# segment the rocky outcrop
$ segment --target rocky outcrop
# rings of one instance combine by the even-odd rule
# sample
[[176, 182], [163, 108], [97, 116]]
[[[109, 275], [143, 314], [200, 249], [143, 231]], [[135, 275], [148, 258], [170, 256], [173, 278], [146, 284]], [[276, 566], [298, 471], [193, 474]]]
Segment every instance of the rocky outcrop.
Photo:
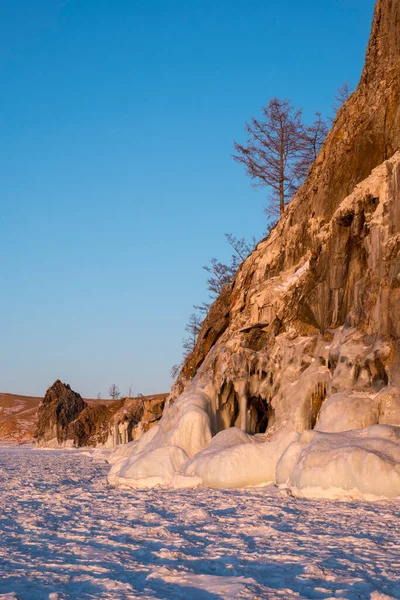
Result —
[[39, 446], [59, 446], [70, 445], [75, 447], [104, 445], [111, 447], [127, 443], [138, 438], [152, 427], [161, 418], [167, 394], [161, 394], [153, 396], [133, 398], [126, 398], [115, 401], [102, 402], [90, 400], [86, 402], [66, 384], [57, 380], [47, 391], [44, 399], [39, 406], [35, 438]]
[[[318, 308], [314, 313], [306, 299], [309, 290], [302, 289], [303, 300], [299, 316], [300, 323], [320, 328], [343, 324], [348, 311], [350, 280], [358, 277], [353, 271], [348, 272], [346, 263], [342, 265], [342, 253], [349, 257], [352, 251], [346, 244], [353, 246], [353, 265], [354, 267], [354, 233], [357, 226], [361, 232], [364, 225], [361, 212], [351, 228], [346, 228], [346, 221], [337, 215], [336, 231], [332, 231], [336, 265], [324, 260], [320, 255], [320, 235], [346, 197], [350, 195], [358, 184], [369, 176], [373, 169], [391, 157], [400, 147], [400, 6], [397, 0], [378, 0], [376, 7], [365, 65], [358, 88], [339, 112], [325, 143], [304, 184], [267, 240], [262, 241], [256, 250], [242, 266], [232, 288], [225, 290], [223, 304], [229, 323], [214, 319], [216, 331], [212, 344], [206, 343], [210, 326], [210, 318], [206, 319], [196, 349], [183, 368], [183, 380], [192, 379], [211, 347], [220, 337], [221, 332], [226, 331], [228, 338], [237, 325], [236, 312], [241, 312], [241, 326], [248, 326], [246, 307], [255, 293], [260, 294], [270, 279], [292, 269], [309, 259], [318, 279], [318, 287], [313, 293], [312, 305], [318, 304]], [[392, 206], [393, 227], [398, 231], [400, 209], [396, 203]], [[261, 261], [264, 265], [264, 271], [256, 265]], [[337, 303], [337, 313], [331, 319]], [[362, 267], [361, 255], [357, 264]], [[351, 240], [345, 238], [351, 232]], [[375, 202], [373, 198], [364, 202]], [[213, 305], [209, 317], [215, 309]]]
[[56, 380], [54, 384], [48, 389], [44, 398], [39, 407], [37, 425], [35, 435], [38, 445], [62, 445], [66, 443], [68, 438], [68, 427], [87, 406], [79, 394], [73, 391], [69, 385]]
[[341, 202], [329, 221], [323, 223], [314, 216], [309, 219], [308, 227], [313, 233], [311, 246], [305, 249], [298, 263], [277, 273], [274, 269], [283, 241], [288, 254], [299, 243], [295, 228], [287, 228], [288, 212], [268, 239], [262, 242], [241, 268], [235, 281], [231, 301], [229, 325], [205, 360], [195, 381], [214, 399], [217, 413], [231, 411], [230, 425], [238, 424], [249, 432], [257, 432], [261, 421], [270, 428], [279, 424], [301, 431], [314, 427], [323, 400], [332, 393], [351, 388], [366, 389], [377, 392], [386, 385], [399, 385], [400, 287], [400, 222], [396, 216], [400, 200], [400, 152], [380, 166], [346, 198]]
[[[269, 237], [263, 241], [241, 267], [231, 289], [224, 292], [224, 311], [228, 318], [222, 325], [216, 320], [215, 342], [221, 348], [237, 339], [249, 355], [257, 351], [269, 352], [275, 347], [277, 336], [290, 330], [290, 335], [309, 336], [346, 326], [361, 329], [370, 339], [389, 337], [392, 345], [399, 334], [398, 303], [400, 282], [397, 277], [400, 271], [399, 244], [400, 221], [398, 157], [386, 162], [400, 147], [400, 4], [393, 0], [379, 0], [376, 7], [364, 70], [357, 90], [339, 112], [332, 129], [304, 184]], [[188, 379], [193, 378], [211, 348], [205, 344], [210, 327], [209, 317], [203, 326], [196, 349], [183, 370], [185, 388]], [[387, 314], [385, 321], [373, 319], [376, 313]], [[382, 163], [384, 163], [370, 179], [371, 171]]]
[[[189, 356], [174, 387], [158, 431], [145, 447], [145, 452], [114, 465], [109, 481], [137, 486], [160, 483], [161, 472], [157, 457], [164, 451], [166, 458], [162, 482], [180, 485], [178, 472], [221, 487], [246, 480], [236, 477], [241, 463], [244, 475], [252, 459], [258, 480], [251, 479], [251, 484], [266, 482], [256, 456], [265, 456], [254, 444], [273, 444], [262, 451], [278, 461], [277, 440], [289, 440], [307, 430], [338, 432], [351, 423], [373, 429], [366, 436], [392, 436], [373, 427], [400, 426], [400, 155], [400, 3], [396, 0], [378, 0], [364, 67], [359, 86], [339, 112], [326, 141], [305, 182], [267, 239], [263, 240], [240, 268], [234, 281], [211, 308], [193, 353]], [[247, 443], [247, 450], [228, 453], [227, 447]], [[233, 427], [254, 435], [249, 438], [230, 433]], [[386, 444], [371, 442], [367, 453]], [[180, 449], [185, 454], [171, 457], [171, 448]], [[305, 435], [300, 444], [311, 443], [312, 437]], [[232, 468], [229, 473], [223, 471], [230, 460]], [[342, 416], [332, 425], [332, 414]], [[201, 451], [200, 467], [194, 455]], [[392, 490], [400, 489], [397, 481]]]

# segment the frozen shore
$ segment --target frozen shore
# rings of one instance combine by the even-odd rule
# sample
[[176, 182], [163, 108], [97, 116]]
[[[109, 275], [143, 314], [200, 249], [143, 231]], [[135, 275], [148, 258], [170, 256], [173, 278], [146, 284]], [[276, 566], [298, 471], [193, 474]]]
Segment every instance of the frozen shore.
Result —
[[0, 598], [15, 598], [25, 600], [170, 598], [201, 599], [235, 598], [262, 599], [320, 598], [373, 599], [400, 598], [400, 503], [387, 501], [374, 503], [338, 502], [295, 499], [273, 487], [233, 490], [192, 489], [188, 490], [127, 490], [112, 487], [106, 483], [109, 467], [100, 456], [77, 451], [50, 450], [43, 452], [27, 447], [4, 447], [0, 448]]

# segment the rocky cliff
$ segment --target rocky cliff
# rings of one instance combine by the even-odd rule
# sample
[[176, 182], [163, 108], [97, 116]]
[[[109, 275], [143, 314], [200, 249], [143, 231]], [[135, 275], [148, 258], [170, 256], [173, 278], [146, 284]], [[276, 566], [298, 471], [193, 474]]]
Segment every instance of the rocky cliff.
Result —
[[[298, 321], [320, 330], [343, 325], [353, 302], [351, 289], [356, 276], [349, 265], [355, 266], [355, 228], [359, 227], [361, 234], [365, 224], [361, 212], [353, 224], [340, 219], [336, 213], [343, 200], [352, 193], [357, 185], [371, 174], [372, 170], [394, 155], [400, 148], [400, 3], [396, 0], [379, 0], [376, 5], [371, 35], [366, 55], [366, 61], [358, 88], [339, 112], [329, 135], [303, 186], [287, 208], [285, 213], [268, 239], [262, 242], [240, 269], [232, 289], [227, 289], [211, 310], [206, 320], [195, 351], [184, 366], [184, 375], [191, 380], [209, 350], [225, 331], [225, 340], [240, 328], [264, 321], [261, 294], [269, 288], [271, 279], [284, 276], [309, 259], [316, 287], [301, 287], [297, 310], [284, 315], [284, 321]], [[400, 206], [393, 200], [390, 207], [391, 234], [395, 235], [399, 230]], [[324, 233], [330, 228], [331, 247], [322, 248], [322, 236], [326, 245], [330, 242]], [[249, 310], [249, 306], [255, 302], [255, 295], [259, 296], [257, 300], [260, 310]], [[365, 264], [361, 255], [358, 261], [359, 269]], [[377, 237], [374, 245], [381, 244]], [[394, 173], [393, 184], [397, 181]], [[372, 206], [366, 212], [376, 208]]]
[[[322, 472], [329, 472], [336, 459], [331, 453], [336, 446], [353, 449], [341, 461], [351, 466], [347, 482], [337, 480], [335, 468], [327, 485], [358, 488], [365, 465], [384, 455], [383, 472], [389, 463], [397, 465], [390, 473], [391, 490], [400, 493], [400, 445], [393, 449], [400, 421], [400, 1], [396, 0], [377, 0], [365, 65], [358, 88], [339, 112], [326, 141], [305, 182], [267, 239], [263, 240], [241, 266], [234, 281], [210, 309], [195, 347], [174, 387], [157, 431], [129, 456], [114, 465], [109, 481], [140, 487], [160, 483], [213, 485], [218, 487], [264, 483], [271, 480], [290, 481], [297, 459], [307, 462], [302, 452], [308, 452], [312, 464], [314, 450], [330, 457]], [[332, 445], [325, 443], [324, 435], [361, 430], [364, 434], [337, 438]], [[354, 452], [361, 451], [364, 467], [354, 468]], [[290, 458], [278, 470], [274, 468], [288, 451]], [[363, 446], [359, 439], [374, 438]], [[313, 480], [310, 489], [320, 485]], [[164, 470], [158, 463], [162, 455]]]

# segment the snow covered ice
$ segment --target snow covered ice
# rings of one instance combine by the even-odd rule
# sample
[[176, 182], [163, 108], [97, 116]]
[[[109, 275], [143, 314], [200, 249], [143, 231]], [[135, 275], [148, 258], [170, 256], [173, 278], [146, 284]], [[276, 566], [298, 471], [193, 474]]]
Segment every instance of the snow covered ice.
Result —
[[37, 450], [26, 447], [0, 447], [1, 524], [0, 569], [0, 598], [29, 600], [169, 598], [204, 599], [275, 599], [328, 598], [385, 600], [400, 597], [400, 505], [399, 501], [367, 502], [330, 502], [322, 500], [297, 499], [272, 486], [239, 490], [220, 490], [201, 488], [186, 490], [157, 488], [145, 490], [118, 488], [107, 485], [108, 466], [100, 453], [62, 450]]
[[221, 431], [212, 438], [212, 402], [207, 394], [189, 388], [171, 405], [167, 406], [159, 423], [136, 441], [116, 451], [110, 458], [112, 466], [108, 478], [110, 484], [135, 488], [149, 488], [160, 485], [181, 488], [201, 486], [225, 489], [264, 485], [276, 482], [281, 485], [286, 485], [293, 495], [312, 497], [339, 498], [344, 496], [369, 500], [400, 497], [400, 427], [384, 424], [388, 421], [399, 423], [400, 411], [388, 388], [379, 393], [347, 392], [333, 394], [323, 405], [315, 429], [301, 433], [290, 428], [272, 429], [265, 434], [249, 435], [236, 426]]

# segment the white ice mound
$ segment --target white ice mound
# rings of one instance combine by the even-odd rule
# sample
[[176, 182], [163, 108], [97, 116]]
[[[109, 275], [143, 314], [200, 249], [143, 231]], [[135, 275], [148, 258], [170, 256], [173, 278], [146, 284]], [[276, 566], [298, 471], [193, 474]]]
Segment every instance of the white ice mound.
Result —
[[264, 435], [251, 436], [237, 428], [231, 428], [217, 434], [212, 440], [210, 444], [200, 452], [184, 466], [183, 473], [184, 477], [194, 477], [196, 481], [207, 487], [224, 489], [263, 485], [274, 481], [277, 462], [288, 446], [299, 438], [299, 434], [294, 432], [288, 433], [273, 442], [267, 442]]
[[212, 439], [209, 413], [210, 399], [205, 393], [189, 391], [181, 395], [173, 404], [165, 408], [163, 416], [158, 425], [145, 434], [138, 442], [133, 444], [128, 452], [122, 450], [118, 456], [111, 455], [110, 460], [113, 466], [109, 474], [109, 483], [116, 485], [123, 485], [139, 488], [170, 484], [175, 474], [180, 471], [183, 464], [205, 447]]
[[308, 431], [302, 434], [298, 441], [289, 446], [279, 461], [276, 470], [276, 480], [278, 484], [285, 484], [294, 496], [301, 497], [309, 497], [371, 499], [395, 498], [400, 496], [400, 428], [386, 425], [375, 425], [363, 430], [332, 433]]
[[377, 394], [369, 394], [365, 392], [349, 392], [347, 391], [334, 394], [328, 399], [323, 404], [316, 428], [316, 430], [333, 433], [366, 428], [378, 423], [379, 421], [379, 408], [378, 403], [375, 399]]
[[324, 402], [315, 429], [319, 431], [329, 432], [333, 433], [366, 428], [376, 424], [386, 425], [400, 426], [400, 400], [398, 388], [393, 387], [383, 388], [379, 393], [356, 391], [344, 391], [334, 394]]
[[159, 485], [165, 485], [171, 483], [174, 475], [188, 459], [187, 455], [181, 448], [174, 446], [168, 446], [155, 449], [134, 454], [123, 460], [115, 463], [110, 472], [108, 478], [111, 484], [136, 488], [150, 488]]

